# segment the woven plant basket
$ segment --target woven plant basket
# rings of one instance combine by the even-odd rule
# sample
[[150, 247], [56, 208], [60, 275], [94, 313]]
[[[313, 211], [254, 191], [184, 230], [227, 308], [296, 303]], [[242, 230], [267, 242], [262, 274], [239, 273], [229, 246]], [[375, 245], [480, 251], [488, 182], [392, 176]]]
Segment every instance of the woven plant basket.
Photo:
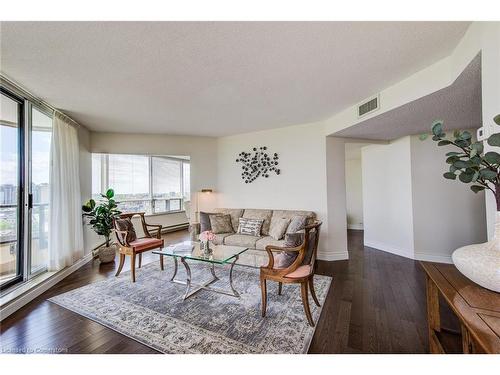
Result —
[[99, 255], [99, 259], [101, 263], [107, 263], [112, 262], [116, 259], [115, 258], [117, 247], [114, 243], [108, 247], [100, 247], [98, 255]]

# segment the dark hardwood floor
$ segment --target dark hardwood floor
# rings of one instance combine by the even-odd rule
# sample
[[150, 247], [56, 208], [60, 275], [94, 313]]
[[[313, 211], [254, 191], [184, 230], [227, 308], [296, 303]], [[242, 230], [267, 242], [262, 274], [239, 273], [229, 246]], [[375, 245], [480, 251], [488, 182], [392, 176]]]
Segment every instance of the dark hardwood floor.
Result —
[[[310, 349], [310, 353], [427, 353], [426, 303], [423, 272], [416, 261], [364, 247], [362, 231], [348, 231], [349, 261], [319, 262], [317, 273], [334, 277]], [[98, 261], [91, 261], [0, 323], [0, 344], [2, 352], [81, 353], [156, 353], [154, 350], [101, 325], [47, 301], [50, 297], [114, 275], [118, 262], [100, 265]], [[165, 235], [166, 243], [173, 243], [188, 238], [187, 230]], [[145, 254], [142, 262], [158, 261], [154, 254]], [[128, 258], [124, 269], [129, 268]]]

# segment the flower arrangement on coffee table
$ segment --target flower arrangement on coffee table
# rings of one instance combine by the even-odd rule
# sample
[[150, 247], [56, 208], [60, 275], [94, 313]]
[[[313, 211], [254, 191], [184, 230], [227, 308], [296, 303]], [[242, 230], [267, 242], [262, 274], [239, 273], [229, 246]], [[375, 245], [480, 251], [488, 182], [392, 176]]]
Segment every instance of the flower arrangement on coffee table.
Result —
[[215, 234], [210, 230], [208, 230], [201, 233], [200, 232], [199, 239], [203, 246], [203, 251], [208, 254], [209, 252], [210, 254], [210, 247], [209, 245], [210, 241], [216, 240], [215, 239]]

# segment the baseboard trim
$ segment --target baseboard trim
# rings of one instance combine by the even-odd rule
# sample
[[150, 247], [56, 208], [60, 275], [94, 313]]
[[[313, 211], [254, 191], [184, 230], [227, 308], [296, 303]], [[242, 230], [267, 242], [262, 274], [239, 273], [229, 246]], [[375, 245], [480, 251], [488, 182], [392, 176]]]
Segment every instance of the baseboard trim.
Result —
[[373, 248], [377, 250], [383, 251], [396, 255], [411, 259], [414, 259], [414, 256], [413, 252], [409, 252], [402, 249], [391, 246], [384, 243], [373, 241], [368, 241], [364, 240], [364, 246], [367, 247]]
[[349, 260], [349, 256], [347, 251], [343, 251], [345, 252], [322, 253], [318, 252], [318, 258], [319, 260], [328, 261]]
[[1, 321], [34, 299], [71, 274], [93, 259], [92, 253], [89, 253], [72, 265], [61, 270], [17, 297], [0, 308], [0, 321]]
[[354, 230], [363, 230], [364, 228], [363, 224], [348, 224], [347, 227], [347, 229]]
[[443, 255], [439, 255], [420, 253], [416, 253], [415, 255], [415, 259], [417, 260], [433, 262], [440, 263], [453, 264], [452, 258], [451, 255], [447, 256]]

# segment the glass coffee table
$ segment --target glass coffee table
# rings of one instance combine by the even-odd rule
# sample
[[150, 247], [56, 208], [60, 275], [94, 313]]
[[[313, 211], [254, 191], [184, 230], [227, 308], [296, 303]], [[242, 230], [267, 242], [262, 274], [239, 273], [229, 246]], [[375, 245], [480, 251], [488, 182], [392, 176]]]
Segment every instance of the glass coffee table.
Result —
[[[186, 285], [186, 289], [183, 297], [183, 301], [201, 290], [207, 290], [239, 298], [239, 294], [234, 287], [233, 282], [233, 269], [241, 254], [249, 249], [245, 247], [221, 245], [210, 245], [210, 253], [205, 253], [200, 247], [200, 242], [190, 241], [184, 241], [157, 251], [153, 251], [154, 254], [159, 254], [163, 265], [163, 256], [171, 256], [174, 260], [174, 273], [170, 281], [181, 284]], [[192, 276], [188, 261], [192, 261], [205, 262], [210, 264], [209, 268], [212, 276], [210, 280], [201, 284], [196, 284], [192, 282]], [[217, 281], [220, 280], [215, 271], [215, 265], [229, 266], [229, 280], [230, 290], [223, 290], [210, 286]], [[186, 281], [182, 280], [176, 279], [178, 268], [178, 261], [179, 259], [186, 269]]]

